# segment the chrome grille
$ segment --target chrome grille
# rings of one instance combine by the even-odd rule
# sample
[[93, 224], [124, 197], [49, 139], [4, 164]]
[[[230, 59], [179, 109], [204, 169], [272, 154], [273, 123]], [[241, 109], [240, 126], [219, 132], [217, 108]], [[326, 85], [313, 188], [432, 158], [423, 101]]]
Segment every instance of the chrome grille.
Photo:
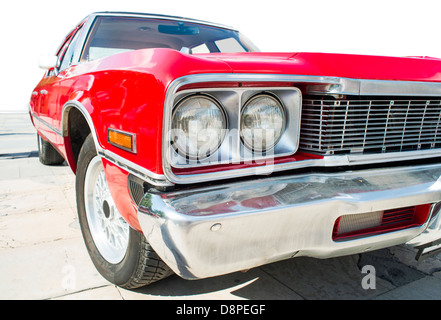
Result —
[[441, 99], [409, 98], [364, 97], [338, 100], [328, 97], [304, 97], [302, 109], [302, 122], [300, 144], [300, 150], [322, 154], [371, 153], [382, 153], [432, 149], [441, 147]]

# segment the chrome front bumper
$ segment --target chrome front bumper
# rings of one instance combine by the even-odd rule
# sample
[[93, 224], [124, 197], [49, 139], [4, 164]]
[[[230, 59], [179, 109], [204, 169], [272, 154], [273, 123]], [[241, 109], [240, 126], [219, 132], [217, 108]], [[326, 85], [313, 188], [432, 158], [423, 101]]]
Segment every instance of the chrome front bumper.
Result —
[[[430, 239], [441, 238], [439, 214], [434, 218], [436, 212], [432, 212], [426, 223], [421, 226], [353, 240], [336, 242], [332, 240], [333, 227], [337, 218], [345, 214], [361, 214], [403, 207], [441, 202], [441, 164], [377, 169], [324, 174], [308, 174], [265, 178], [256, 180], [167, 193], [146, 193], [139, 206], [138, 216], [141, 227], [147, 239], [157, 253], [174, 272], [186, 279], [194, 279], [210, 277], [250, 268], [291, 257], [306, 256], [320, 258], [326, 258], [364, 252], [406, 243], [412, 240], [415, 244], [422, 244], [417, 240], [420, 235]], [[433, 220], [437, 220], [436, 227], [426, 228], [435, 224]]]

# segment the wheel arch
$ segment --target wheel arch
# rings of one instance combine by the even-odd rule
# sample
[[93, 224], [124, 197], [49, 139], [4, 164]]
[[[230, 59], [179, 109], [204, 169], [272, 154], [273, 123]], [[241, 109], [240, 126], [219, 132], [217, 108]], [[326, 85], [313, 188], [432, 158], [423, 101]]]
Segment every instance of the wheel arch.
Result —
[[[73, 172], [76, 173], [78, 154], [81, 147], [77, 149], [72, 147], [72, 142], [76, 141], [72, 139], [71, 132], [73, 115], [80, 116], [81, 121], [80, 124], [76, 123], [75, 125], [81, 125], [81, 123], [89, 129], [93, 139], [96, 149], [98, 155], [119, 167], [120, 168], [154, 186], [161, 188], [173, 186], [173, 184], [168, 181], [164, 175], [153, 172], [140, 165], [128, 160], [122, 156], [104, 148], [98, 137], [97, 131], [89, 110], [94, 110], [93, 106], [87, 105], [87, 107], [77, 100], [72, 100], [65, 103], [62, 110], [61, 125], [61, 133], [64, 143], [67, 160]], [[82, 144], [87, 136], [86, 134], [82, 134], [80, 139], [77, 142]]]
[[93, 134], [92, 135], [98, 154], [100, 150], [100, 146], [93, 121], [87, 108], [81, 103], [77, 101], [69, 101], [63, 106], [61, 122], [61, 132], [64, 142], [67, 160], [73, 172], [76, 173], [78, 158], [81, 147], [89, 134]]

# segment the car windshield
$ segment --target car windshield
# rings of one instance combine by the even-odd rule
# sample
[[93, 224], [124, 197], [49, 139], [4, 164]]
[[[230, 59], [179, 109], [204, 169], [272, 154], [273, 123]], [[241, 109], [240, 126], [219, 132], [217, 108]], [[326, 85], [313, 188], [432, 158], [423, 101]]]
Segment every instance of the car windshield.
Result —
[[138, 18], [126, 17], [98, 17], [95, 22], [88, 40], [84, 48], [82, 56], [82, 61], [90, 61], [106, 57], [115, 54], [139, 49], [156, 48], [168, 48], [189, 53], [203, 53], [220, 52], [225, 53], [258, 51], [254, 45], [237, 31], [195, 23], [157, 19]]

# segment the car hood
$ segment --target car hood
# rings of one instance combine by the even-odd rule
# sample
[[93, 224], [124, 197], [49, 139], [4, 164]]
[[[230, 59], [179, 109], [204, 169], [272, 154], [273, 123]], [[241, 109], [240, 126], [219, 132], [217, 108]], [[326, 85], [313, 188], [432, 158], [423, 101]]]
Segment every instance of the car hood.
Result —
[[357, 79], [419, 81], [441, 82], [441, 59], [426, 57], [394, 57], [325, 53], [308, 53], [304, 52], [292, 53], [236, 53], [186, 54], [170, 49], [142, 49], [115, 55], [95, 61], [80, 64], [70, 69], [68, 75], [73, 76], [93, 72], [114, 70], [126, 71], [135, 71], [153, 75], [166, 87], [174, 80], [181, 77], [194, 74], [224, 73], [306, 75], [313, 76], [339, 77]]
[[259, 53], [213, 54], [198, 54], [192, 55], [196, 58], [205, 59], [212, 59], [224, 62], [231, 68], [231, 72], [236, 73], [292, 74], [303, 75], [329, 76], [362, 79], [396, 80], [417, 81], [441, 81], [441, 59], [429, 57], [395, 57], [326, 53], [317, 53], [300, 52], [296, 53]]

